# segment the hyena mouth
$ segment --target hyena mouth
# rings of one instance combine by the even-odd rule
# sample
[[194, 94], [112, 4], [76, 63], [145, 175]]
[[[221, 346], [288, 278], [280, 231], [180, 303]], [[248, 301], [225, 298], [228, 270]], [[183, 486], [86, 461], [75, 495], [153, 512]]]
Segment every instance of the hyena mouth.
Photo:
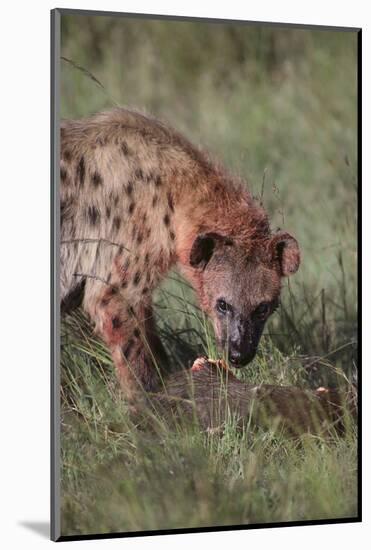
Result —
[[236, 368], [242, 368], [248, 365], [254, 358], [256, 354], [256, 350], [253, 350], [246, 353], [244, 353], [237, 351], [230, 351], [228, 355], [228, 359], [231, 364]]
[[249, 359], [240, 360], [233, 358], [229, 357], [229, 362], [234, 368], [238, 368], [238, 369], [246, 367], [253, 359], [253, 357]]
[[227, 343], [227, 342], [217, 342], [218, 351], [222, 353], [224, 358], [227, 358], [229, 364], [235, 368], [242, 368], [247, 366], [254, 358], [258, 349], [247, 350], [249, 351], [231, 350]]

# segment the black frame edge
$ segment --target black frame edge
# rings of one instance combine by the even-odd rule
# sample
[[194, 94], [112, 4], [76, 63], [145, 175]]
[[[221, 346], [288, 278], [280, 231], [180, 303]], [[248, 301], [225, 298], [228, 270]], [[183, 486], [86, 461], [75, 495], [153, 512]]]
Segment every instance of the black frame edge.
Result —
[[362, 380], [362, 373], [363, 369], [362, 360], [362, 332], [361, 328], [362, 322], [362, 29], [359, 29], [357, 36], [357, 175], [358, 179], [357, 220], [357, 251], [358, 255], [357, 268], [358, 271], [357, 276], [358, 298], [357, 309], [358, 331], [358, 378], [357, 382], [358, 398], [358, 412], [357, 417], [358, 431], [357, 435], [358, 439], [358, 457], [358, 516], [362, 522], [362, 418], [362, 399], [363, 395]]
[[61, 542], [84, 540], [95, 540], [115, 538], [129, 538], [151, 536], [172, 535], [197, 533], [218, 532], [238, 531], [242, 530], [246, 531], [254, 529], [283, 528], [287, 527], [302, 526], [330, 525], [337, 524], [358, 523], [361, 521], [358, 516], [354, 518], [347, 518], [315, 520], [284, 522], [240, 525], [226, 526], [201, 527], [197, 528], [171, 529], [128, 532], [103, 533], [82, 535], [63, 535], [56, 541]]

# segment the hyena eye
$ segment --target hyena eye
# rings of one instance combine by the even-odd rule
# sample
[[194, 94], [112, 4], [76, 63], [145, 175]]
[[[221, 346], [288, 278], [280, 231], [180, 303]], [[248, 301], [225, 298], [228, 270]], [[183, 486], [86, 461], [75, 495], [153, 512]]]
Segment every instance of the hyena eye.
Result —
[[217, 302], [216, 306], [218, 311], [223, 314], [225, 314], [230, 311], [232, 311], [232, 307], [228, 304], [222, 299], [218, 299]]
[[270, 310], [270, 304], [268, 303], [262, 303], [256, 308], [255, 313], [255, 314], [259, 316], [264, 318], [265, 317], [269, 314]]

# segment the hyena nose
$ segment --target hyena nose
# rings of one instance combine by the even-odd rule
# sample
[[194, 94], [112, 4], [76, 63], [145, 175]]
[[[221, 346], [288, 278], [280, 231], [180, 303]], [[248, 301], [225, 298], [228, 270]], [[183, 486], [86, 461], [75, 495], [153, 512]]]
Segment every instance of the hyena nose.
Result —
[[237, 350], [230, 350], [229, 355], [229, 361], [233, 364], [240, 364], [242, 356], [242, 354]]

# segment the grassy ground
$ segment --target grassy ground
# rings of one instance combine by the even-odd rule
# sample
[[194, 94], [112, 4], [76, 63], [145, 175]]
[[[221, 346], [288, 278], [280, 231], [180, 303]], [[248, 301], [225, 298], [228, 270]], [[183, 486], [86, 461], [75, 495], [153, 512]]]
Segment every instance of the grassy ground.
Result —
[[[357, 318], [356, 177], [356, 39], [355, 34], [208, 25], [201, 30], [200, 24], [152, 22], [78, 17], [63, 20], [62, 55], [88, 70], [104, 85], [104, 89], [71, 63], [62, 60], [62, 117], [78, 117], [118, 104], [139, 107], [164, 119], [222, 159], [230, 169], [245, 176], [255, 195], [261, 195], [275, 227], [284, 227], [297, 236], [304, 254], [300, 272], [284, 287], [282, 306], [269, 323], [256, 359], [240, 376], [255, 383], [295, 384], [307, 387], [356, 381]], [[150, 432], [134, 422], [118, 392], [109, 354], [92, 334], [80, 311], [63, 320], [62, 333], [62, 534], [172, 528], [356, 516], [356, 432], [351, 425], [344, 438], [326, 441], [308, 437], [299, 444], [272, 432], [239, 431], [231, 418], [222, 435], [202, 433], [195, 422], [170, 431], [159, 418]], [[214, 354], [212, 333], [194, 301], [190, 288], [173, 273], [156, 295], [156, 312], [162, 337], [174, 366], [186, 366], [201, 351]]]

